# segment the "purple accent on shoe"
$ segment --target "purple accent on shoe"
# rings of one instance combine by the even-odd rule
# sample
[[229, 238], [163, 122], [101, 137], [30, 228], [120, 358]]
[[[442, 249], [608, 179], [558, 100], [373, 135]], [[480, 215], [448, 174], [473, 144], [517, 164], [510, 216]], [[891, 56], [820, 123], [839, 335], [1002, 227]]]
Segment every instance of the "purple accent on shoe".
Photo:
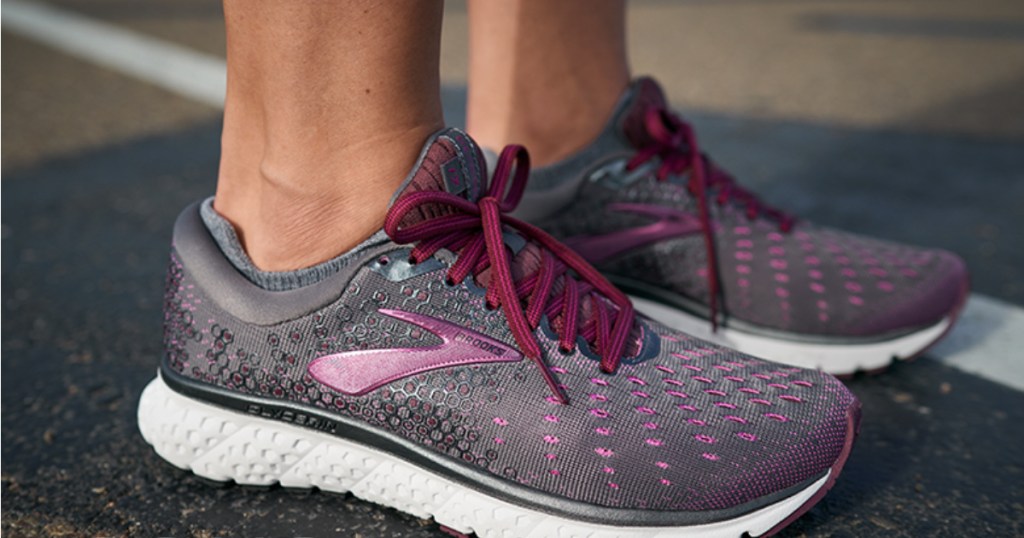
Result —
[[454, 157], [441, 165], [441, 171], [448, 192], [452, 194], [461, 195], [467, 190], [467, 183], [460, 170], [460, 161], [458, 157]]
[[[475, 203], [486, 186], [485, 166], [482, 155], [469, 138], [456, 129], [447, 129], [437, 135], [424, 151], [417, 167], [392, 201], [412, 193], [428, 191], [433, 192], [446, 192]], [[402, 224], [408, 226], [440, 216], [450, 214], [453, 209], [443, 205], [427, 204], [407, 215]]]
[[[416, 263], [425, 261], [443, 247], [460, 254], [445, 276], [449, 283], [459, 284], [471, 275], [480, 283], [486, 271], [487, 305], [501, 308], [514, 338], [523, 354], [535, 362], [557, 401], [564, 404], [569, 400], [545, 359], [543, 350], [535, 332], [545, 314], [551, 320], [562, 318], [561, 327], [557, 329], [564, 351], [575, 349], [577, 335], [599, 350], [601, 371], [612, 373], [617, 369], [636, 325], [634, 308], [629, 298], [610, 283], [578, 254], [540, 229], [508, 215], [520, 202], [529, 174], [529, 155], [522, 146], [508, 145], [499, 155], [490, 185], [485, 196], [475, 203], [441, 191], [419, 191], [399, 196], [388, 210], [383, 229], [396, 244], [418, 243], [408, 256]], [[538, 248], [534, 274], [525, 279], [513, 274], [514, 263], [506, 251], [504, 237], [512, 229]], [[425, 208], [444, 208], [444, 215], [408, 226], [409, 218], [426, 215]], [[582, 331], [577, 323], [582, 298], [588, 301], [593, 323], [588, 324], [584, 313]], [[563, 277], [570, 272], [575, 274], [574, 281]], [[563, 293], [555, 292], [557, 283]]]
[[[951, 318], [968, 282], [967, 268], [959, 257], [943, 251], [897, 244], [818, 226], [765, 205], [700, 150], [693, 129], [670, 110], [656, 81], [646, 78], [635, 81], [608, 128], [621, 145], [598, 154], [589, 165], [582, 163], [574, 169], [595, 170], [610, 159], [632, 152], [633, 156], [620, 171], [611, 170], [580, 185], [576, 199], [538, 225], [579, 249], [581, 240], [612, 237], [638, 227], [637, 217], [606, 210], [616, 203], [661, 205], [690, 213], [705, 223], [704, 242], [693, 236], [670, 238], [623, 251], [614, 256], [586, 255], [601, 271], [645, 294], [704, 317], [714, 327], [719, 310], [734, 328], [745, 326], [784, 338], [846, 344], [858, 339], [887, 340]], [[606, 248], [591, 240], [598, 255]], [[548, 183], [558, 183], [558, 177], [547, 177]]]
[[650, 145], [653, 140], [649, 133], [645, 124], [645, 112], [651, 108], [668, 108], [668, 104], [663, 91], [658, 83], [650, 77], [640, 77], [634, 81], [630, 90], [632, 94], [632, 101], [617, 121], [617, 128], [631, 145], [636, 148], [640, 148]]
[[825, 485], [806, 501], [795, 511], [761, 536], [761, 538], [767, 538], [773, 536], [798, 519], [817, 504], [834, 486], [842, 471], [850, 454], [854, 443], [860, 431], [861, 417], [861, 407], [859, 402], [849, 408], [847, 412], [847, 430], [841, 453], [831, 468], [829, 477]]
[[[479, 150], [466, 134], [456, 130], [449, 130], [447, 137], [453, 143], [454, 149], [459, 158], [458, 162], [464, 165], [463, 173], [465, 197], [473, 202], [480, 197], [483, 189], [481, 182], [473, 179], [486, 177], [486, 168], [483, 162], [483, 157]], [[449, 191], [455, 194], [462, 191]], [[448, 180], [447, 174], [444, 179]]]
[[612, 211], [637, 214], [658, 219], [652, 223], [637, 227], [611, 231], [607, 234], [579, 236], [565, 239], [565, 243], [579, 253], [591, 263], [601, 263], [624, 253], [664, 240], [701, 232], [703, 224], [695, 215], [669, 207], [652, 204], [615, 203], [608, 206], [608, 210]]
[[938, 250], [934, 255], [936, 266], [942, 267], [943, 271], [936, 271], [926, 279], [920, 279], [919, 290], [914, 296], [906, 296], [884, 312], [879, 312], [858, 324], [857, 329], [864, 334], [881, 333], [898, 330], [903, 327], [925, 326], [935, 323], [937, 314], [946, 313], [946, 316], [953, 316], [963, 296], [963, 290], [967, 288], [969, 279], [965, 262], [956, 255]]
[[470, 538], [470, 535], [462, 533], [452, 528], [439, 524], [439, 530], [447, 534], [456, 538]]
[[379, 313], [419, 326], [442, 339], [442, 344], [427, 347], [347, 351], [319, 357], [309, 365], [308, 372], [316, 380], [342, 393], [353, 395], [362, 395], [399, 379], [432, 370], [454, 366], [498, 362], [514, 362], [522, 359], [522, 355], [517, 351], [498, 341], [471, 330], [434, 318], [400, 310], [380, 309]]

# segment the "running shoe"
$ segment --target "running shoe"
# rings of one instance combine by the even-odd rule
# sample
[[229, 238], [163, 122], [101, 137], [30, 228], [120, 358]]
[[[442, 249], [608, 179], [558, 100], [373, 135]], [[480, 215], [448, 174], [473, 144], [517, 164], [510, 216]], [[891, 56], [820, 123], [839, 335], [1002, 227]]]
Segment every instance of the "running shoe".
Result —
[[692, 338], [634, 313], [630, 300], [580, 257], [542, 231], [508, 215], [523, 195], [529, 160], [522, 147], [505, 149], [488, 186], [482, 154], [464, 133], [449, 128], [432, 137], [389, 208], [384, 229], [347, 254], [341, 271], [292, 291], [267, 291], [244, 277], [224, 255], [204, 225], [197, 204], [186, 209], [175, 224], [164, 306], [164, 355], [156, 377], [142, 393], [137, 419], [143, 436], [167, 462], [211, 480], [343, 492], [437, 522], [450, 532], [486, 537], [768, 535], [787, 525], [819, 500], [833, 484], [849, 453], [859, 421], [859, 402], [838, 380], [821, 372], [778, 365]]
[[860, 236], [816, 225], [765, 205], [701, 151], [691, 126], [669, 110], [660, 87], [651, 78], [640, 78], [627, 89], [607, 127], [591, 145], [562, 162], [535, 170], [517, 216], [540, 226], [577, 251], [634, 300], [638, 310], [678, 330], [767, 359], [841, 375], [887, 368], [893, 360], [917, 356], [951, 329], [968, 295], [968, 277], [964, 262], [954, 254], [940, 250], [918, 248]]

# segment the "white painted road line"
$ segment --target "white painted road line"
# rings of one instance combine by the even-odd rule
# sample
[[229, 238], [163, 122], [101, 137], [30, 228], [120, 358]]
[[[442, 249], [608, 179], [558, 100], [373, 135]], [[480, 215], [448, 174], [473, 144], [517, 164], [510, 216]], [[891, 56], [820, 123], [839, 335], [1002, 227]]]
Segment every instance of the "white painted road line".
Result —
[[88, 60], [142, 80], [213, 107], [223, 107], [226, 82], [225, 64], [221, 59], [85, 17], [74, 13], [40, 4], [13, 0], [4, 0], [2, 7], [2, 24], [5, 29], [36, 40], [73, 56]]
[[972, 294], [958, 323], [948, 335], [925, 355], [969, 373], [1024, 391], [1024, 309], [983, 295]]
[[[91, 19], [68, 11], [21, 0], [4, 0], [2, 22], [4, 28], [51, 46], [73, 56], [88, 60], [214, 107], [222, 108], [226, 79], [226, 66], [221, 59]], [[1024, 392], [1024, 309], [989, 297], [972, 294], [958, 324], [950, 334], [926, 355], [961, 370]]]

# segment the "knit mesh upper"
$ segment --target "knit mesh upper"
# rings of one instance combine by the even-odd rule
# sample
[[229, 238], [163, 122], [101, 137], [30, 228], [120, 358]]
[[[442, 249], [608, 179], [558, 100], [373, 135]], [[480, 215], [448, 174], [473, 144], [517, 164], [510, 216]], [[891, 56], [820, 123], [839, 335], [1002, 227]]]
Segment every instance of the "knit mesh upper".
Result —
[[[953, 311], [961, 299], [967, 280], [965, 264], [959, 257], [941, 250], [918, 248], [859, 236], [799, 220], [785, 231], [778, 220], [762, 215], [750, 219], [742, 205], [728, 202], [719, 205], [714, 191], [708, 195], [723, 309], [728, 319], [740, 320], [765, 328], [806, 335], [865, 337], [896, 333], [936, 323]], [[624, 206], [663, 207], [689, 215], [698, 216], [697, 200], [688, 187], [689, 172], [670, 176], [663, 182], [656, 179], [657, 161], [630, 172], [619, 163], [600, 162], [601, 174], [595, 174], [596, 168], [583, 173], [600, 179], [583, 182], [576, 198], [564, 209], [537, 224], [572, 245], [574, 240], [602, 238], [657, 222], [653, 217], [619, 209]], [[699, 230], [650, 243], [637, 242], [637, 246], [607, 259], [590, 261], [607, 274], [642, 282], [703, 305], [710, 304], [706, 243]], [[649, 142], [641, 117], [648, 106], [666, 106], [660, 89], [651, 79], [639, 79], [630, 90], [632, 98], [608, 127], [618, 132], [619, 150], [637, 150]]]
[[[398, 436], [450, 458], [451, 464], [473, 466], [528, 488], [603, 507], [692, 512], [726, 509], [749, 503], [823, 475], [837, 461], [846, 444], [855, 398], [841, 383], [826, 374], [766, 362], [689, 337], [641, 317], [637, 323], [639, 346], [611, 375], [600, 372], [597, 357], [583, 339], [571, 354], [558, 351], [558, 338], [546, 319], [535, 332], [546, 361], [569, 397], [569, 404], [559, 404], [545, 385], [536, 363], [525, 358], [435, 368], [395, 378], [361, 395], [332, 388], [309, 369], [316, 359], [363, 350], [390, 350], [392, 360], [445, 345], [446, 339], [429, 323], [458, 327], [460, 341], [488, 349], [487, 339], [512, 349], [517, 348], [503, 311], [485, 308], [484, 290], [472, 279], [456, 285], [446, 283], [446, 270], [459, 254], [441, 250], [428, 262], [409, 265], [409, 245], [390, 244], [374, 251], [358, 251], [348, 265], [359, 267], [333, 300], [300, 316], [260, 325], [243, 321], [193, 274], [180, 248], [172, 248], [164, 307], [165, 368], [194, 380], [240, 394], [297, 404], [365, 423], [368, 427]], [[454, 131], [436, 138], [406, 189], [449, 188], [460, 180], [483, 183], [482, 173], [460, 148], [462, 134]], [[459, 177], [442, 182], [446, 162]]]

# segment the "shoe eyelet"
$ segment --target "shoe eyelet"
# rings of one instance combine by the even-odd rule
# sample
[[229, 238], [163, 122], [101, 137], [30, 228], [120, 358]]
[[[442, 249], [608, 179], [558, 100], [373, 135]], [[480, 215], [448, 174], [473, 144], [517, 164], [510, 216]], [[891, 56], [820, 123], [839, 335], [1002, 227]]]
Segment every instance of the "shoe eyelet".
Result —
[[384, 255], [383, 255], [378, 258], [378, 264], [382, 266], [387, 266], [390, 262], [390, 260], [388, 256]]

